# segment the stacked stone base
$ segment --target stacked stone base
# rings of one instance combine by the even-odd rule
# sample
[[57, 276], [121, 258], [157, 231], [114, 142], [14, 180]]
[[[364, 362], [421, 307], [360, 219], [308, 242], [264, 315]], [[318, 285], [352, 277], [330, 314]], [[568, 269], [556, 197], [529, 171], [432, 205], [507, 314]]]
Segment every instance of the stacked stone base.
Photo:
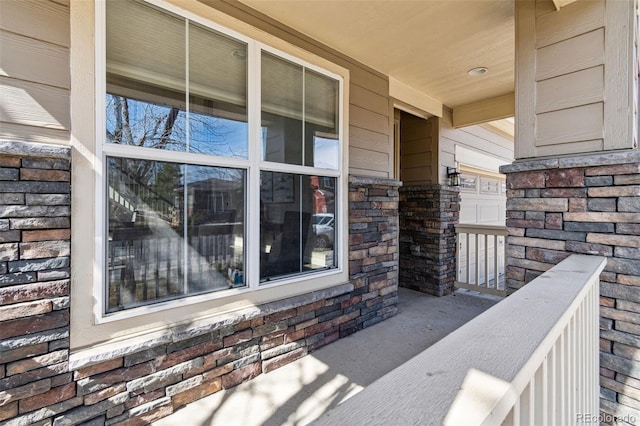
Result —
[[637, 366], [640, 359], [640, 151], [629, 151], [619, 153], [605, 154], [517, 163], [502, 168], [502, 172], [507, 174], [507, 189], [508, 264], [506, 274], [509, 291], [513, 292], [573, 253], [608, 256], [607, 266], [601, 276], [600, 340], [601, 406], [603, 418], [636, 419], [640, 422], [640, 371]]
[[431, 186], [407, 187], [401, 188], [399, 209], [400, 221], [400, 286], [414, 290], [438, 296], [453, 293], [456, 276], [456, 241], [455, 224], [459, 222], [460, 197], [458, 189], [437, 185]]
[[71, 352], [69, 346], [70, 298], [70, 240], [70, 149], [40, 144], [0, 143], [0, 425], [52, 425], [134, 425], [150, 423], [197, 399], [234, 386], [291, 362], [325, 345], [392, 316], [397, 312], [398, 234], [398, 182], [351, 178], [350, 187], [350, 282], [335, 287], [255, 307], [229, 317], [213, 319], [208, 327], [167, 329], [164, 337], [126, 347], [112, 348], [90, 356]]

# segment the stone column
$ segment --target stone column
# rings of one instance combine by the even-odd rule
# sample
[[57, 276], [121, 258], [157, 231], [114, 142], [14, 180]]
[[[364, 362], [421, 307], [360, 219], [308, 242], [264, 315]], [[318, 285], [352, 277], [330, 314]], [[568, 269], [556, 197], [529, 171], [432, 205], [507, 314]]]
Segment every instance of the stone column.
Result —
[[351, 176], [349, 184], [349, 272], [350, 280], [354, 287], [354, 303], [360, 295], [362, 306], [359, 302], [355, 306], [360, 306], [361, 317], [349, 326], [340, 331], [342, 336], [374, 324], [397, 313], [398, 263], [399, 259], [398, 242], [398, 189], [401, 183], [394, 180]]
[[438, 296], [442, 296], [453, 292], [456, 275], [456, 237], [454, 225], [459, 221], [460, 200], [459, 189], [441, 185], [430, 185], [428, 186], [414, 186], [401, 188], [399, 209], [400, 219], [400, 286]]
[[640, 350], [640, 151], [633, 151], [521, 162], [502, 167], [501, 171], [507, 174], [507, 278], [508, 290], [513, 292], [573, 253], [598, 255], [608, 257], [607, 265], [600, 278], [600, 360], [601, 408], [605, 415], [640, 419], [640, 375], [636, 367]]
[[578, 1], [565, 4], [558, 11], [547, 1], [521, 0], [515, 2], [516, 32], [516, 107], [515, 164], [501, 168], [508, 175], [507, 225], [509, 229], [506, 281], [512, 292], [572, 253], [592, 254], [608, 257], [607, 265], [601, 276], [600, 357], [602, 423], [637, 422], [640, 418], [640, 376], [637, 366], [640, 349], [640, 155], [638, 148], [638, 68], [636, 38], [638, 25], [637, 0]]

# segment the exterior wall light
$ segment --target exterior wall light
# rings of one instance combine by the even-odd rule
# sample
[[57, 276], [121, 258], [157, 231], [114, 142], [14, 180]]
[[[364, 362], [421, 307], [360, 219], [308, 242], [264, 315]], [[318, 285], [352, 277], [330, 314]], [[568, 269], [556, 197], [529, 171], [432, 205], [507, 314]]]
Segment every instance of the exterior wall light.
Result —
[[447, 175], [449, 179], [450, 185], [451, 186], [460, 186], [460, 173], [457, 169], [456, 167], [447, 167]]

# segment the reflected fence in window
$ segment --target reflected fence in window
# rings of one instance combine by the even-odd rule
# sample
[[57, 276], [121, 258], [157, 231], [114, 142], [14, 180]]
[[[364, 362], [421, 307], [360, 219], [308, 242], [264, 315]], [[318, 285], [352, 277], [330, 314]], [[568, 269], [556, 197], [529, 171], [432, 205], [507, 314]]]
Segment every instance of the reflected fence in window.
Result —
[[190, 165], [156, 161], [108, 157], [107, 166], [108, 186], [108, 240], [106, 257], [108, 267], [107, 282], [108, 290], [107, 311], [111, 312], [189, 295], [244, 286], [244, 227], [245, 171], [240, 169]]
[[141, 232], [134, 229], [122, 228], [114, 232], [113, 239], [109, 243], [108, 261], [109, 275], [109, 310], [114, 311], [145, 304], [151, 301], [158, 302], [191, 294], [227, 289], [244, 285], [243, 268], [237, 261], [242, 245], [230, 226], [223, 225], [215, 229], [204, 232], [198, 229], [189, 229], [189, 235], [200, 231], [201, 235], [189, 237], [187, 264], [188, 275], [185, 277], [184, 252], [184, 238], [176, 232], [174, 237], [165, 237], [150, 235], [145, 229]]

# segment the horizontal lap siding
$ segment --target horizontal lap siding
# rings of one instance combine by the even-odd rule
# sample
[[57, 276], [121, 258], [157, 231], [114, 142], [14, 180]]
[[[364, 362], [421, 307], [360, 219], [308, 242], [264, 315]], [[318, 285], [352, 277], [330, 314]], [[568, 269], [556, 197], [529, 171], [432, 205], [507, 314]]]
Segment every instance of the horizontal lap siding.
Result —
[[633, 70], [631, 55], [630, 9], [632, 2], [619, 2], [615, 0], [595, 0], [586, 2], [575, 2], [557, 11], [549, 7], [550, 2], [520, 2], [516, 12], [519, 30], [517, 48], [519, 52], [517, 91], [519, 95], [516, 158], [562, 155], [633, 147], [632, 120], [629, 107], [632, 102]]
[[[349, 134], [350, 138], [349, 153], [350, 173], [364, 176], [391, 177], [393, 173], [392, 164], [393, 147], [391, 135], [390, 110], [388, 96], [388, 80], [379, 79], [375, 85], [369, 84], [374, 81], [360, 80], [353, 80], [357, 75], [352, 75], [351, 85]], [[358, 83], [366, 84], [369, 86], [362, 86]]]
[[[513, 160], [514, 152], [514, 145], [512, 141], [486, 129], [480, 125], [476, 125], [457, 129], [453, 128], [450, 121], [442, 120], [440, 130], [440, 165], [439, 169], [441, 182], [446, 181], [446, 165], [452, 166], [455, 162], [460, 162], [460, 158], [456, 158], [456, 145], [496, 158], [505, 162], [509, 162]], [[480, 167], [480, 164], [465, 164], [469, 166]], [[481, 168], [490, 168], [488, 164]]]
[[[551, 13], [538, 17], [536, 23], [536, 52], [535, 89], [536, 93], [535, 144], [538, 155], [549, 155], [582, 151], [595, 151], [603, 149], [603, 127], [604, 74], [603, 70], [605, 46], [604, 19], [604, 0], [565, 10], [572, 14], [575, 24], [570, 26], [564, 25], [565, 18], [557, 13]], [[562, 62], [557, 61], [559, 57], [565, 58]]]
[[28, 1], [5, 1], [0, 6], [0, 42], [3, 48], [0, 57], [0, 90], [2, 101], [2, 107], [0, 111], [0, 138], [6, 140], [45, 142], [57, 144], [69, 144], [70, 116], [69, 97], [70, 93], [69, 70], [69, 7], [62, 2]]
[[437, 119], [433, 119], [425, 120], [406, 113], [402, 113], [400, 135], [401, 144], [400, 149], [401, 179], [405, 185], [411, 186], [418, 185], [432, 185], [437, 184], [437, 173], [434, 169], [438, 156], [437, 132], [438, 128]]

